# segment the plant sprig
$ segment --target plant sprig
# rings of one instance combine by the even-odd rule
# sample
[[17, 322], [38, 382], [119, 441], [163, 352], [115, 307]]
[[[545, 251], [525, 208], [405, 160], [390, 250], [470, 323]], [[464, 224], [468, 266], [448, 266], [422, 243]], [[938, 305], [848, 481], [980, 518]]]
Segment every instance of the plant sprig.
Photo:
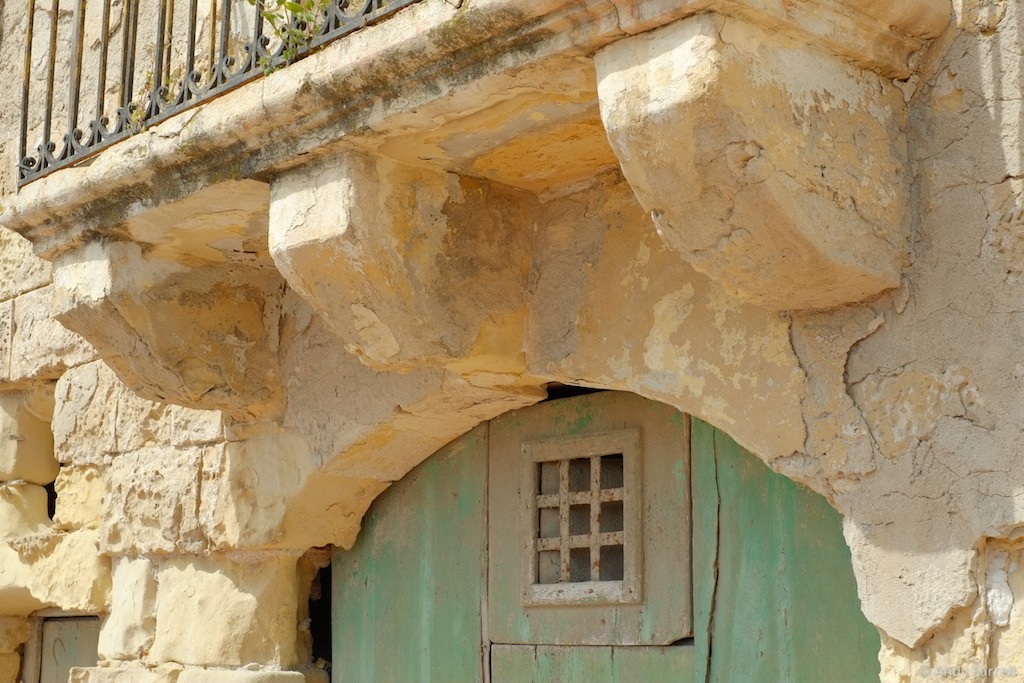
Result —
[[[318, 21], [324, 17], [324, 11], [330, 0], [262, 0], [248, 0], [249, 4], [257, 9], [264, 20], [270, 26], [274, 36], [281, 41], [283, 48], [280, 54], [286, 65], [293, 62], [301, 49], [309, 46], [320, 27]], [[269, 57], [264, 56], [259, 59], [259, 65], [267, 75], [275, 69]]]

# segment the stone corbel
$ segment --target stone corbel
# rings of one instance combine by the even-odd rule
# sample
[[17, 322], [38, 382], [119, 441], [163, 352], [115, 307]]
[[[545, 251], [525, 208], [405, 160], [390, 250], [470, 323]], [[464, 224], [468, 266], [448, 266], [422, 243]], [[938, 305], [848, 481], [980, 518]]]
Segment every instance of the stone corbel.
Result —
[[521, 376], [525, 369], [524, 339], [533, 241], [540, 204], [533, 194], [488, 181], [430, 169], [414, 167], [356, 152], [344, 152], [277, 178], [272, 188], [269, 237], [272, 257], [292, 288], [306, 299], [351, 352], [375, 370], [407, 372], [415, 368], [445, 368], [479, 387], [508, 387], [524, 383]]
[[61, 252], [55, 259], [55, 314], [62, 324], [92, 343], [125, 384], [143, 398], [198, 408], [223, 411], [229, 419], [247, 421], [273, 418], [282, 412], [277, 350], [277, 317], [284, 284], [267, 257], [262, 241], [266, 223], [268, 186], [254, 181], [235, 181], [216, 185], [176, 202], [134, 212], [109, 237]]
[[791, 31], [776, 31], [742, 17], [703, 13], [612, 44], [595, 54], [602, 118], [624, 174], [642, 206], [651, 214], [664, 241], [698, 270], [721, 282], [736, 297], [772, 310], [819, 309], [859, 301], [897, 285], [909, 242], [908, 183], [904, 128], [907, 114], [903, 93], [890, 78], [858, 66], [826, 49], [829, 44], [809, 35], [802, 45]]

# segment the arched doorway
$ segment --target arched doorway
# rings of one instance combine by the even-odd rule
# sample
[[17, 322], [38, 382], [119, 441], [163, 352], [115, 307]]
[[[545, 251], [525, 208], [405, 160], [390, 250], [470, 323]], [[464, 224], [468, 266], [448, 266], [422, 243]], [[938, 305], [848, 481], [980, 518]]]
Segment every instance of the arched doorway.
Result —
[[818, 495], [774, 473], [723, 433], [668, 406], [625, 393], [601, 392], [540, 403], [482, 424], [428, 459], [374, 502], [355, 547], [335, 553], [333, 564], [334, 681], [556, 683], [604, 681], [701, 681], [762, 683], [878, 680], [878, 634], [860, 612], [850, 560], [837, 513]]

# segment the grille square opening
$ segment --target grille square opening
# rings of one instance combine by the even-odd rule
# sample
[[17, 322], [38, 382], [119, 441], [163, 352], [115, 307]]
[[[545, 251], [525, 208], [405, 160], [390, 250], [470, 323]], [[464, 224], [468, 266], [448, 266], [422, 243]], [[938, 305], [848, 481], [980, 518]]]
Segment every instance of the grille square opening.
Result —
[[625, 473], [623, 452], [581, 457], [568, 457], [536, 463], [536, 526], [534, 533], [536, 558], [536, 583], [541, 584], [576, 583], [599, 581], [623, 581], [625, 571]]

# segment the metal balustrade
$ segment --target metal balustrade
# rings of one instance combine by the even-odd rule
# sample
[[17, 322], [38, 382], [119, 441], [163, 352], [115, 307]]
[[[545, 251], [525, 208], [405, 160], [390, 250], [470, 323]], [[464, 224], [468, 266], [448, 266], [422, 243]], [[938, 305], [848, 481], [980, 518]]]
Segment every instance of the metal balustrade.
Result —
[[[27, 0], [24, 70], [18, 168], [19, 186], [86, 159], [119, 140], [305, 56], [332, 41], [375, 22], [418, 0], [121, 0], [63, 0]], [[96, 93], [92, 107], [81, 99], [88, 92]], [[29, 139], [40, 141], [30, 152]]]

